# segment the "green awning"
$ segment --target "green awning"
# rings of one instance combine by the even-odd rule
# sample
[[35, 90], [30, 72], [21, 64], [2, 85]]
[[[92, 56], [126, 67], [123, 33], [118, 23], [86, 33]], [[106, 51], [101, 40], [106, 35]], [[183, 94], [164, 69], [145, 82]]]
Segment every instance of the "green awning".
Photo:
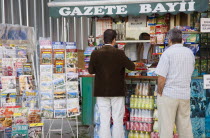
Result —
[[121, 16], [129, 16], [127, 15], [137, 16], [142, 14], [151, 15], [155, 13], [162, 15], [167, 13], [176, 14], [182, 12], [187, 13], [187, 14], [195, 11], [199, 12], [203, 12], [208, 10], [209, 2], [209, 0], [184, 0], [186, 1], [180, 0], [181, 1], [175, 0], [177, 1], [173, 0], [168, 1], [164, 0], [166, 2], [154, 2], [158, 0], [155, 0], [148, 2], [145, 0], [120, 0], [122, 1], [116, 0], [109, 1], [105, 0], [100, 0], [102, 1], [96, 0], [87, 1], [81, 0], [56, 0], [47, 4], [50, 8], [50, 16], [55, 18], [63, 16], [65, 17], [70, 16], [77, 16], [75, 17], [85, 16], [89, 17], [96, 16], [102, 17], [105, 16], [109, 16], [113, 17], [118, 15]]

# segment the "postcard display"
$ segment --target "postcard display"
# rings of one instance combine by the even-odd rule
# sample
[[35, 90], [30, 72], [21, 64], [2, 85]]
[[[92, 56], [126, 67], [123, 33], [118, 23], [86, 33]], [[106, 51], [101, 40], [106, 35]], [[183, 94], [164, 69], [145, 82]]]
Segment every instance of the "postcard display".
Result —
[[42, 136], [43, 125], [41, 117], [41, 110], [38, 109], [38, 91], [36, 91], [35, 81], [36, 74], [33, 67], [34, 62], [33, 55], [34, 51], [33, 36], [33, 28], [29, 27], [19, 26], [15, 25], [4, 25], [0, 24], [0, 30], [4, 30], [4, 33], [0, 35], [0, 92], [1, 90], [0, 97], [0, 131], [5, 133], [0, 137], [9, 138], [13, 137], [36, 138], [41, 138]]
[[40, 99], [40, 103], [42, 112], [44, 118], [49, 119], [61, 119], [69, 117], [76, 116], [80, 114], [79, 109], [79, 99], [78, 80], [77, 65], [78, 59], [76, 46], [76, 42], [52, 42], [48, 39], [40, 38]]

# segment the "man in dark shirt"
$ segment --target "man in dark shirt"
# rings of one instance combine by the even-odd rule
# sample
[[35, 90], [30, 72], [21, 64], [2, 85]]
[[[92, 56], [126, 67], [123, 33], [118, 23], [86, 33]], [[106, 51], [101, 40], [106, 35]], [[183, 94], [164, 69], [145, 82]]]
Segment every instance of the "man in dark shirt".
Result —
[[[124, 138], [123, 120], [125, 109], [125, 102], [124, 98], [126, 89], [125, 88], [125, 68], [132, 70], [136, 69], [134, 63], [130, 61], [123, 51], [113, 47], [116, 42], [116, 31], [112, 30], [113, 29], [109, 29], [104, 32], [104, 41], [105, 45], [101, 49], [97, 50], [92, 53], [91, 58], [89, 65], [89, 74], [95, 74], [94, 96], [97, 97], [97, 103], [99, 108], [100, 116], [100, 125], [101, 125], [99, 134], [100, 138]], [[112, 136], [111, 137], [110, 125], [110, 121], [111, 115], [113, 120], [114, 125], [113, 126]]]

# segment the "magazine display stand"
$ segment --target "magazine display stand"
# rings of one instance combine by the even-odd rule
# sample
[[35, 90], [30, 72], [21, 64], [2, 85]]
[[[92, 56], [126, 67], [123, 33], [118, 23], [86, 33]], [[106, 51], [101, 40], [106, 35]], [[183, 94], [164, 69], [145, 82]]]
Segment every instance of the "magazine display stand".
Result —
[[[63, 122], [65, 118], [61, 118], [59, 119], [53, 118], [55, 119], [46, 119], [50, 121], [50, 125], [48, 133], [47, 132], [46, 138], [51, 137], [51, 132], [60, 132], [61, 134], [61, 138], [64, 136], [62, 136], [63, 132], [63, 125], [64, 127]], [[65, 119], [67, 120], [70, 130], [71, 134], [72, 132], [73, 137], [79, 138], [78, 137], [78, 130], [79, 132], [78, 127], [78, 115], [74, 115], [76, 116], [72, 116], [68, 118]], [[60, 128], [56, 129], [52, 129], [53, 125], [53, 123], [56, 121], [54, 120], [59, 120], [60, 124]], [[72, 120], [75, 120], [76, 124], [76, 136], [72, 128], [71, 123], [70, 121]]]
[[38, 99], [38, 86], [37, 75], [34, 57], [36, 49], [34, 32], [34, 28], [16, 25], [0, 24], [0, 31], [1, 29], [0, 38], [0, 92], [1, 90], [0, 97], [1, 95], [0, 102], [0, 131], [4, 131], [2, 138], [3, 137], [23, 136], [28, 137], [43, 137], [43, 125], [41, 117], [41, 110], [39, 110]]
[[[50, 136], [51, 132], [61, 132], [61, 138], [63, 133], [63, 123], [64, 119], [67, 119], [71, 131], [74, 137], [75, 136], [71, 124], [70, 120], [75, 120], [77, 129], [77, 138], [78, 136], [78, 120], [77, 116], [80, 114], [79, 109], [79, 98], [78, 79], [77, 66], [78, 58], [77, 54], [76, 43], [72, 42], [53, 42], [49, 39], [44, 38], [40, 38], [40, 84], [40, 104], [44, 119], [50, 121], [50, 125], [49, 130], [46, 136]], [[60, 125], [59, 129], [52, 129], [53, 126], [56, 120], [59, 120]]]

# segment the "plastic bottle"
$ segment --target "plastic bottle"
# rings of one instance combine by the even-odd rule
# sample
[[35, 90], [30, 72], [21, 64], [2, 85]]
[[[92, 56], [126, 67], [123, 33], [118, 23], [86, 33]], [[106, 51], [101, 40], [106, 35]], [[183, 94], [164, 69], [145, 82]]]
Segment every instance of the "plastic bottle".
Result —
[[138, 97], [139, 96], [135, 95], [134, 102], [134, 107], [132, 108], [137, 108], [138, 106]]
[[144, 122], [145, 120], [145, 110], [143, 108], [142, 113], [142, 117], [141, 121]]
[[99, 125], [96, 125], [94, 129], [94, 138], [99, 138], [99, 129], [100, 129]]
[[145, 83], [143, 83], [142, 86], [142, 95], [145, 96]]
[[148, 96], [149, 94], [149, 90], [150, 86], [149, 88], [149, 83], [146, 83], [145, 95]]
[[139, 121], [139, 111], [140, 113], [139, 109], [136, 109], [136, 112], [135, 121]]
[[145, 103], [145, 109], [149, 109], [149, 100], [148, 96], [146, 96]]
[[140, 83], [139, 86], [139, 95], [142, 95], [142, 83]]
[[130, 108], [133, 108], [134, 106], [134, 95], [131, 95], [130, 102]]
[[128, 138], [134, 138], [134, 136], [133, 131], [130, 131], [128, 135]]
[[147, 131], [144, 137], [145, 138], [150, 138], [150, 136], [148, 132]]
[[138, 109], [134, 109], [134, 114], [133, 121], [137, 121], [138, 117]]
[[149, 100], [149, 109], [152, 110], [152, 99], [150, 95]]
[[142, 119], [142, 109], [139, 109], [139, 117], [138, 121], [140, 121], [141, 123]]
[[150, 103], [151, 105], [150, 106], [153, 111], [154, 108], [154, 97], [152, 96], [150, 96]]
[[145, 110], [145, 115], [144, 122], [148, 122], [148, 114], [149, 110]]
[[131, 121], [135, 121], [133, 120], [134, 118], [134, 109], [131, 109], [130, 120]]
[[139, 136], [138, 131], [135, 131], [134, 136], [133, 138], [138, 138]]
[[137, 83], [135, 90], [135, 95], [139, 95], [139, 83]]
[[141, 109], [145, 109], [145, 96], [143, 96], [142, 99], [142, 104], [141, 107], [142, 105]]
[[94, 111], [94, 123], [96, 124], [100, 124], [100, 115], [99, 111], [98, 106], [99, 105], [95, 104]]
[[140, 138], [145, 138], [145, 136], [143, 132], [141, 130], [140, 134]]

